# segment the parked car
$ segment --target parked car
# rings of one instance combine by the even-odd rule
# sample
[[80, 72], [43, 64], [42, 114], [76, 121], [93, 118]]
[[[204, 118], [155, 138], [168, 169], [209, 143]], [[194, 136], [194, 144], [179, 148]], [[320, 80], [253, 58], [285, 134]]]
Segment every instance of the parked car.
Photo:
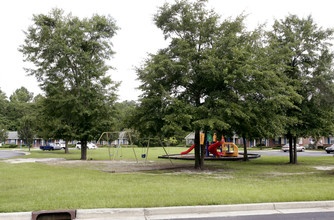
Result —
[[334, 144], [328, 147], [326, 147], [325, 151], [329, 154], [332, 152], [334, 152]]
[[[297, 151], [302, 152], [306, 151], [305, 150], [305, 147], [303, 146], [298, 145], [300, 144], [296, 144]], [[282, 146], [282, 151], [286, 152], [289, 151], [289, 144], [284, 144], [286, 145]]]
[[[97, 147], [95, 144], [91, 143], [87, 143], [87, 148], [90, 149], [96, 149]], [[81, 149], [81, 142], [77, 142], [76, 144], [76, 148], [79, 149]]]
[[48, 151], [53, 150], [60, 150], [65, 149], [65, 145], [57, 142], [58, 143], [51, 143], [47, 145], [41, 146], [40, 145], [40, 149], [44, 151], [45, 150], [50, 150]]

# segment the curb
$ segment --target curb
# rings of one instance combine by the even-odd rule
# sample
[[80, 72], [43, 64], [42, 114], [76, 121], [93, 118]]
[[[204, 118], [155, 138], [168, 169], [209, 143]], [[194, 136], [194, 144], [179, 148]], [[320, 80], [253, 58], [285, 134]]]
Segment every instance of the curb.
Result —
[[[142, 208], [122, 208], [88, 209], [80, 209], [76, 210], [76, 219], [93, 219], [97, 220], [108, 219], [133, 220], [146, 220], [169, 219], [189, 218], [235, 216], [251, 215], [276, 214], [292, 213], [323, 212], [334, 211], [334, 201], [313, 201], [309, 202], [289, 202], [267, 203], [244, 204], [228, 205], [200, 206], [190, 206], [168, 207]], [[32, 220], [32, 212], [19, 212], [17, 213], [0, 213], [0, 220]]]
[[197, 206], [164, 207], [148, 208], [120, 209], [106, 209], [84, 210], [77, 210], [77, 219], [115, 219], [130, 220], [134, 219], [142, 220], [173, 219], [187, 218], [216, 217], [246, 215], [265, 214], [277, 214], [307, 212], [334, 211], [334, 201], [321, 201], [317, 202], [295, 202], [273, 203], [238, 204], [234, 205]]

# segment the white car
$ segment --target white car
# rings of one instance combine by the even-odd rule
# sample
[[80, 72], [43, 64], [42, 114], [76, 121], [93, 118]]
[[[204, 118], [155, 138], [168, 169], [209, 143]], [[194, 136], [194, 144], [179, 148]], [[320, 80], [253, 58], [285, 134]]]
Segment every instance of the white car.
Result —
[[[91, 143], [87, 143], [87, 149], [97, 149], [97, 146], [95, 144]], [[77, 142], [76, 144], [76, 148], [79, 149], [81, 149], [81, 142]]]
[[[303, 146], [298, 145], [300, 144], [296, 144], [297, 151], [302, 152], [306, 151], [305, 150], [305, 147]], [[282, 146], [282, 151], [286, 152], [289, 151], [289, 144], [284, 144], [286, 145]]]
[[59, 148], [63, 150], [65, 149], [65, 143], [61, 143], [57, 142], [54, 144]]
[[65, 144], [62, 144], [58, 142], [54, 143], [50, 143], [49, 145], [53, 147], [53, 150], [64, 150], [65, 148]]
[[334, 144], [329, 147], [326, 147], [325, 151], [329, 154], [332, 152], [334, 152]]

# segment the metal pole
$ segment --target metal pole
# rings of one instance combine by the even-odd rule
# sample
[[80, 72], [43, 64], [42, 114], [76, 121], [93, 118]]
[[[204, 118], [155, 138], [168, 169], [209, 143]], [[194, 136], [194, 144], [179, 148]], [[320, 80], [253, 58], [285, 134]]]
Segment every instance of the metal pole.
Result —
[[137, 164], [138, 163], [138, 159], [136, 155], [136, 154], [132, 140], [130, 134], [129, 136], [129, 132], [127, 132], [130, 140], [130, 143], [132, 147], [132, 149], [134, 153], [136, 160]]
[[159, 139], [159, 140], [161, 144], [161, 145], [163, 148], [165, 152], [168, 157], [168, 158], [173, 166], [172, 160], [171, 160], [169, 155], [164, 146], [160, 138]]
[[148, 157], [148, 153], [150, 141], [150, 137], [149, 136], [148, 142], [146, 155], [145, 164], [146, 165]]

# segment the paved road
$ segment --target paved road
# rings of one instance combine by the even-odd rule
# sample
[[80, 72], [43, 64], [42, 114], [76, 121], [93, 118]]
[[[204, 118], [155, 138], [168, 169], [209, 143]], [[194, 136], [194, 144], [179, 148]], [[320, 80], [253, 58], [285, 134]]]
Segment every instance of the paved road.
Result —
[[[250, 150], [247, 152], [251, 154], [253, 153], [262, 155], [267, 156], [289, 156], [289, 152], [284, 152], [280, 150], [272, 150], [254, 151]], [[315, 157], [330, 156], [334, 157], [334, 154], [328, 154], [324, 151], [307, 151], [307, 150], [304, 152], [297, 152], [297, 156], [300, 157]]]
[[[286, 214], [282, 214], [262, 215], [257, 215], [243, 216], [223, 217], [216, 217], [200, 218], [202, 220], [254, 220], [333, 220], [334, 218], [334, 212], [316, 212], [314, 213], [302, 213]], [[199, 220], [199, 218], [182, 218], [178, 220]]]
[[13, 157], [21, 156], [25, 155], [24, 153], [12, 151], [2, 151], [1, 149], [0, 154], [0, 159], [5, 159]]

